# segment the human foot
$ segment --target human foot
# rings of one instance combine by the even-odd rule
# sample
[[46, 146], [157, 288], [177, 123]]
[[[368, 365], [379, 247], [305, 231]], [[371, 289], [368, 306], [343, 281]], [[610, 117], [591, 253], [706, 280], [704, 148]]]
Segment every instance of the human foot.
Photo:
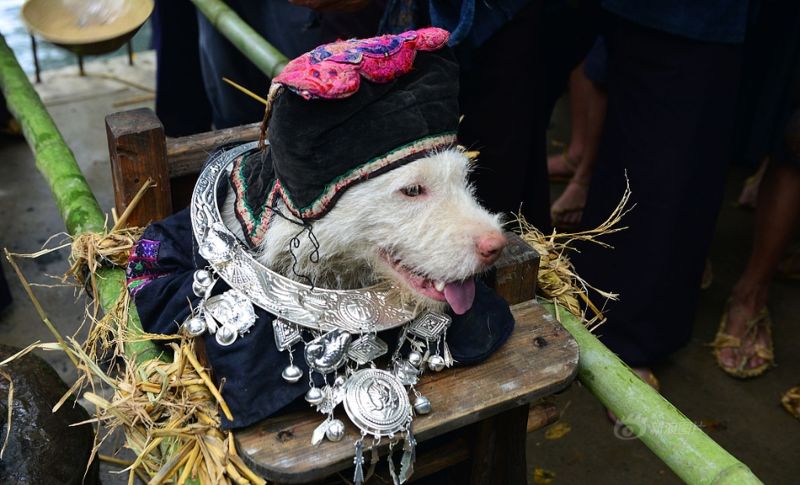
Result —
[[548, 173], [552, 181], [553, 180], [567, 180], [575, 173], [581, 157], [581, 154], [571, 146], [561, 153], [549, 156], [547, 161]]
[[774, 360], [770, 317], [763, 300], [758, 298], [742, 298], [732, 297], [729, 301], [727, 308], [721, 319], [719, 330], [713, 343], [714, 353], [718, 364], [725, 372], [734, 377], [745, 378], [755, 377], [764, 373], [772, 364]]
[[587, 198], [588, 194], [588, 184], [577, 180], [573, 177], [566, 187], [564, 191], [551, 206], [551, 216], [554, 227], [565, 228], [574, 227], [580, 222]]

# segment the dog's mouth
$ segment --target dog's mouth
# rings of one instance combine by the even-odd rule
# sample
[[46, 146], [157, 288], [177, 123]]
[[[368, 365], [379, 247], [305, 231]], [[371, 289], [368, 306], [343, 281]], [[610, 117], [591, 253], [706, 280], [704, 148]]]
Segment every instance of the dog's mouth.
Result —
[[475, 295], [475, 283], [472, 277], [466, 279], [450, 281], [435, 280], [418, 273], [403, 265], [401, 260], [382, 250], [381, 255], [391, 269], [395, 271], [412, 289], [424, 296], [440, 302], [447, 302], [456, 314], [460, 315], [466, 313], [472, 306]]

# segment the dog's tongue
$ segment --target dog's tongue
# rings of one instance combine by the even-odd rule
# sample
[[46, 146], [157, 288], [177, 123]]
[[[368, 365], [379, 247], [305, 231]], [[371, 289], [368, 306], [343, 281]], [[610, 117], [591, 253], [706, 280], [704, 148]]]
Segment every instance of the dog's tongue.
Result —
[[475, 286], [474, 279], [471, 278], [461, 282], [447, 283], [443, 292], [446, 300], [456, 314], [461, 315], [467, 312], [472, 306], [475, 295]]

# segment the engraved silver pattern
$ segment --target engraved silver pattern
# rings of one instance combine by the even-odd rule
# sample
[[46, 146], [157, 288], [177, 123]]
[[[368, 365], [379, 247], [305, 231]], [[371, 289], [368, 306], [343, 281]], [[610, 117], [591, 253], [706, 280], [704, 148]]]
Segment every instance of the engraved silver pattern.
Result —
[[363, 365], [387, 353], [388, 351], [388, 345], [382, 340], [375, 335], [371, 334], [367, 334], [356, 340], [351, 343], [348, 350], [348, 357], [359, 365]]
[[313, 340], [306, 344], [304, 353], [306, 361], [311, 369], [324, 374], [331, 372], [337, 369], [345, 362], [349, 345], [351, 340], [351, 335], [340, 329], [335, 329]]
[[252, 304], [246, 296], [237, 290], [231, 289], [219, 295], [214, 296], [205, 301], [204, 306], [206, 313], [211, 315], [220, 324], [233, 330], [235, 334], [241, 335], [247, 332], [253, 325], [257, 317]]
[[414, 317], [413, 308], [394, 305], [388, 302], [386, 292], [372, 287], [355, 290], [334, 290], [312, 287], [292, 280], [272, 271], [257, 261], [223, 223], [219, 210], [216, 189], [222, 177], [228, 174], [232, 163], [239, 155], [257, 147], [254, 141], [220, 153], [211, 159], [199, 177], [192, 196], [191, 213], [193, 232], [202, 256], [207, 259], [215, 272], [232, 287], [244, 293], [253, 303], [267, 311], [292, 323], [313, 329], [324, 331], [340, 328], [352, 333], [379, 331], [400, 326]]
[[426, 340], [434, 340], [439, 338], [449, 326], [452, 320], [448, 315], [426, 312], [420, 316], [413, 322], [409, 326], [409, 333]]
[[273, 327], [276, 346], [280, 351], [283, 351], [290, 348], [301, 340], [301, 333], [298, 327], [287, 322], [280, 318], [275, 318], [273, 321]]
[[346, 412], [354, 424], [360, 429], [378, 438], [392, 436], [404, 430], [408, 425], [412, 417], [412, 408], [406, 390], [397, 378], [387, 371], [369, 368], [357, 371], [347, 380], [344, 404]]

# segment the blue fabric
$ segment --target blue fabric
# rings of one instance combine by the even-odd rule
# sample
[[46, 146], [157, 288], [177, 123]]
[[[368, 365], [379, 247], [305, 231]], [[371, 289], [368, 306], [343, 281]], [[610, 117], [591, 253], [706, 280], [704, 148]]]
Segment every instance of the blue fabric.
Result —
[[[429, 0], [426, 6], [431, 26], [443, 28], [451, 32], [449, 46], [455, 46], [463, 43], [477, 48], [484, 43], [526, 5], [531, 1], [529, 0]], [[427, 25], [420, 14], [424, 0], [388, 0], [384, 17], [381, 24], [381, 33], [399, 33], [408, 29], [422, 27]]]
[[605, 9], [636, 24], [665, 32], [700, 41], [738, 44], [743, 42], [747, 24], [749, 0], [603, 0], [602, 5]]
[[607, 81], [608, 71], [608, 54], [604, 36], [599, 35], [586, 57], [584, 63], [584, 72], [587, 78], [596, 83], [601, 85], [605, 85]]
[[[294, 352], [294, 364], [302, 369], [306, 377], [296, 384], [286, 383], [281, 377], [281, 370], [289, 364], [287, 353], [278, 351], [274, 343], [272, 321], [274, 317], [261, 309], [257, 309], [257, 321], [249, 333], [227, 347], [220, 346], [212, 336], [205, 336], [205, 349], [217, 384], [224, 380], [221, 392], [234, 416], [233, 422], [222, 417], [222, 429], [240, 428], [256, 423], [285, 408], [302, 397], [307, 390], [307, 367], [303, 357], [303, 346], [299, 343]], [[159, 241], [158, 270], [167, 274], [141, 287], [136, 294], [134, 301], [145, 330], [150, 333], [175, 334], [189, 314], [190, 304], [196, 307], [200, 299], [192, 293], [193, 272], [209, 264], [198, 254], [192, 233], [189, 210], [185, 209], [169, 218], [151, 225], [146, 230], [142, 238]], [[448, 331], [448, 341], [453, 357], [461, 364], [473, 364], [483, 360], [505, 343], [513, 330], [514, 320], [507, 303], [482, 283], [476, 281], [476, 298], [472, 309], [464, 315], [453, 317], [453, 323]], [[387, 331], [382, 337], [393, 351], [396, 342], [396, 331]], [[221, 281], [215, 288], [215, 294], [228, 290]]]
[[[318, 12], [292, 4], [285, 0], [226, 0], [226, 4], [232, 9], [279, 51], [291, 59], [311, 50], [321, 44], [341, 38], [374, 36], [382, 13], [381, 7], [376, 3], [358, 12]], [[226, 77], [258, 93], [266, 93], [270, 81], [216, 29], [202, 13], [198, 12], [200, 58], [206, 92], [211, 104], [214, 127], [220, 129], [260, 121], [264, 112], [263, 106], [221, 80]]]

